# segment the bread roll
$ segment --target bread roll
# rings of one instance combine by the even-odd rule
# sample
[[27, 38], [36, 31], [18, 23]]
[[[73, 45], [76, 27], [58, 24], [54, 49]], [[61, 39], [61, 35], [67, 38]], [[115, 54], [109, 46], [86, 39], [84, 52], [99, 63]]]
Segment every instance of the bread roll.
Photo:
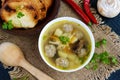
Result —
[[[51, 4], [52, 4], [52, 0], [40, 0], [42, 1], [38, 0], [2, 0], [2, 7], [0, 11], [0, 14], [2, 15], [0, 15], [3, 21], [8, 22], [10, 20], [12, 20], [12, 23], [15, 28], [31, 28], [35, 27], [35, 26], [38, 22], [40, 20], [44, 19], [46, 17], [47, 11]], [[20, 18], [17, 17], [17, 16], [20, 11], [23, 15], [24, 13], [24, 16]], [[49, 2], [46, 2], [47, 1]]]
[[120, 0], [98, 0], [97, 5], [98, 12], [103, 16], [105, 17], [112, 18], [116, 16], [120, 13]]

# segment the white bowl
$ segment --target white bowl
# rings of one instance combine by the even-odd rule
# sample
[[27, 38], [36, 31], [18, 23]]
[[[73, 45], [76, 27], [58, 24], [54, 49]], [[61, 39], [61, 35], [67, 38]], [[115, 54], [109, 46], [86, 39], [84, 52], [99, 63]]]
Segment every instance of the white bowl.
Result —
[[[57, 18], [49, 22], [42, 30], [39, 36], [38, 45], [39, 51], [42, 58], [46, 64], [55, 70], [62, 72], [73, 72], [79, 70], [83, 68], [89, 63], [92, 58], [94, 54], [95, 46], [95, 41], [93, 35], [91, 31], [86, 24], [85, 24], [81, 21], [75, 18], [69, 17], [59, 17], [61, 18]], [[43, 53], [42, 44], [41, 46], [42, 43], [43, 35], [46, 31], [46, 29], [47, 31], [50, 26], [51, 28], [51, 25], [57, 22], [61, 21], [65, 20], [66, 20], [74, 22], [81, 25], [82, 28], [83, 26], [83, 28], [87, 33], [88, 37], [89, 35], [91, 45], [91, 49], [89, 55], [89, 56], [85, 62], [80, 66], [77, 68], [69, 70], [62, 70], [58, 68], [55, 67], [48, 62], [44, 56]]]

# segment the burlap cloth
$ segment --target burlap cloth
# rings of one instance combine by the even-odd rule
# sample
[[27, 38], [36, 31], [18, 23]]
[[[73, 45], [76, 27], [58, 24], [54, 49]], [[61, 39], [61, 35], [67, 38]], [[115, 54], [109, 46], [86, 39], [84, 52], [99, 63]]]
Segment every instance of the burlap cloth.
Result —
[[[120, 62], [116, 66], [112, 66], [104, 65], [100, 64], [98, 69], [94, 71], [95, 70], [88, 70], [85, 68], [84, 68], [81, 70], [75, 72], [69, 73], [62, 73], [54, 70], [47, 65], [45, 63], [41, 58], [40, 54], [39, 56], [38, 45], [38, 34], [31, 36], [20, 36], [7, 33], [2, 30], [0, 30], [0, 43], [7, 41], [12, 42], [18, 45], [22, 50], [24, 54], [26, 59], [33, 65], [44, 72], [45, 73], [50, 76], [56, 80], [104, 80], [109, 77], [111, 73], [119, 69], [120, 69]], [[107, 45], [106, 50], [112, 55], [116, 57], [117, 57], [118, 61], [120, 61], [120, 38], [119, 37], [115, 32], [111, 32], [111, 28], [110, 27], [106, 25], [102, 25], [102, 20], [96, 12], [97, 11], [93, 9], [92, 11], [95, 15], [100, 24], [96, 25], [93, 25], [92, 28], [95, 39], [96, 40], [102, 39], [105, 38], [107, 39]], [[61, 4], [57, 17], [68, 16], [80, 19], [80, 17], [67, 5], [61, 1]], [[34, 77], [25, 70], [19, 67], [14, 67], [13, 71], [10, 71], [9, 73], [11, 76], [11, 78], [18, 78], [22, 76], [27, 75], [29, 76], [29, 80], [37, 80]], [[99, 52], [103, 52], [104, 50], [103, 48], [99, 48], [98, 50], [96, 47], [96, 52], [99, 53]], [[77, 2], [75, 3], [80, 3], [79, 0], [74, 0]], [[81, 3], [80, 5], [82, 5]]]

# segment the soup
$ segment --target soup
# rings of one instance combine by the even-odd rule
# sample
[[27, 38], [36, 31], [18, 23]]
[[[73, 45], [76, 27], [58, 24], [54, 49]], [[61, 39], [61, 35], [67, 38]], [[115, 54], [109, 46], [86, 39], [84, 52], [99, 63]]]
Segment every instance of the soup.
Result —
[[77, 68], [80, 66], [88, 59], [91, 48], [90, 36], [89, 38], [87, 31], [83, 28], [82, 28], [80, 24], [73, 22], [65, 20], [64, 21], [60, 21], [53, 24], [47, 29], [42, 38], [42, 52], [44, 56], [48, 63], [49, 63], [53, 66], [62, 70], [69, 70]]

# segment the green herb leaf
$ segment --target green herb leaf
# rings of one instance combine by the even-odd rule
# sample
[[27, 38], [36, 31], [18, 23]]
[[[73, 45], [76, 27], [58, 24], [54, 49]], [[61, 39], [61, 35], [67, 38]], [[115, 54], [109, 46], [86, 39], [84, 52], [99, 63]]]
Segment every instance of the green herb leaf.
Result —
[[25, 15], [21, 12], [18, 12], [17, 14], [17, 18], [20, 18], [24, 16]]
[[68, 43], [70, 39], [68, 37], [64, 36], [60, 36], [59, 38], [62, 43], [63, 44], [67, 44]]
[[100, 54], [99, 55], [99, 56], [101, 60], [105, 58], [108, 58], [109, 57], [109, 53], [105, 51], [106, 52], [104, 52]]
[[102, 39], [101, 42], [102, 44], [106, 45], [107, 41], [106, 39]]
[[5, 22], [3, 22], [2, 27], [2, 29], [7, 29], [7, 23]]
[[99, 48], [101, 44], [100, 42], [96, 42], [95, 45], [95, 47]]
[[116, 65], [118, 62], [116, 58], [117, 57], [112, 57], [112, 63]]
[[13, 29], [12, 20], [7, 21], [9, 22], [3, 22], [2, 27], [2, 29], [6, 29], [10, 30]]
[[108, 58], [104, 58], [103, 60], [102, 58], [102, 63], [106, 64], [110, 64], [110, 59]]
[[107, 40], [106, 39], [102, 39], [102, 40], [95, 43], [95, 47], [99, 48], [101, 45], [106, 45], [107, 44]]
[[96, 64], [94, 65], [93, 66], [93, 70], [96, 70], [98, 67], [98, 65]]
[[91, 63], [96, 63], [96, 61], [97, 60], [93, 59], [92, 58]]
[[8, 23], [8, 28], [9, 30], [13, 29], [13, 27], [12, 20], [9, 20]]
[[85, 67], [86, 69], [90, 69], [90, 65], [86, 65]]

